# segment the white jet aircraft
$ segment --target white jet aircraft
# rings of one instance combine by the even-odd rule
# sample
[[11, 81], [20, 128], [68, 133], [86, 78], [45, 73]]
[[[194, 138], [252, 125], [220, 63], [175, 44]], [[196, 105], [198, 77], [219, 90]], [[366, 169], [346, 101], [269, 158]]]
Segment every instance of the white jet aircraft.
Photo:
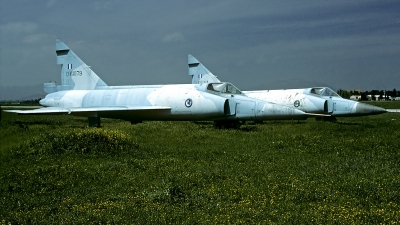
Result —
[[8, 110], [6, 111], [26, 115], [54, 115], [67, 114], [77, 116], [88, 117], [89, 126], [100, 126], [100, 117], [126, 120], [135, 123], [145, 120], [178, 121], [214, 121], [216, 127], [239, 127], [243, 121], [265, 120], [283, 118], [294, 118], [300, 119], [305, 117], [306, 113], [296, 109], [252, 98], [246, 96], [232, 84], [223, 82], [203, 84], [147, 85], [123, 86], [109, 86], [101, 79], [71, 50], [60, 40], [56, 38], [56, 46], [57, 64], [61, 64], [61, 85], [56, 86], [55, 82], [44, 83], [45, 92], [49, 94], [44, 99], [40, 100], [40, 104], [46, 107], [33, 110]]
[[[301, 110], [311, 117], [316, 117], [317, 120], [323, 120], [336, 121], [336, 117], [349, 117], [373, 115], [379, 114], [387, 112], [386, 109], [352, 100], [344, 99], [331, 89], [327, 87], [311, 87], [313, 88], [295, 89], [271, 90], [243, 91], [241, 92], [249, 97], [274, 103]], [[192, 84], [200, 84], [222, 82], [193, 56], [189, 54], [188, 57], [188, 67], [189, 75], [192, 76]]]

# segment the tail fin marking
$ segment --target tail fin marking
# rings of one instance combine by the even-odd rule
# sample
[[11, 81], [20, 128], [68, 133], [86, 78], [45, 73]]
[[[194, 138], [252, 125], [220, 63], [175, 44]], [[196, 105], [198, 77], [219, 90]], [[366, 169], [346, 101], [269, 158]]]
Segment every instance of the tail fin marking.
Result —
[[56, 46], [57, 64], [61, 66], [61, 85], [57, 86], [57, 91], [66, 90], [84, 90], [103, 89], [108, 87], [106, 83], [98, 77], [96, 73], [90, 69], [90, 67], [85, 64], [67, 45], [60, 40], [56, 38]]
[[222, 82], [216, 78], [218, 77], [213, 74], [203, 65], [193, 56], [189, 54], [188, 57], [188, 75], [193, 77], [192, 78], [192, 84], [209, 83]]

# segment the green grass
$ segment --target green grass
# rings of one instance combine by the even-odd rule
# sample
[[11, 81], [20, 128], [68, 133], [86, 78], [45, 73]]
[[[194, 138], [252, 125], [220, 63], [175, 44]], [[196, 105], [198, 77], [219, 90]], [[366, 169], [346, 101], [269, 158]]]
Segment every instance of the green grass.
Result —
[[366, 101], [362, 103], [365, 103], [377, 106], [388, 109], [400, 109], [400, 101]]
[[0, 224], [14, 223], [103, 224], [144, 224], [165, 223], [194, 224], [232, 223], [323, 224], [394, 224], [400, 222], [400, 130], [400, 114], [388, 113], [376, 116], [353, 118], [339, 118], [337, 123], [320, 122], [310, 119], [303, 121], [269, 121], [262, 124], [242, 126], [239, 130], [222, 130], [214, 129], [211, 122], [147, 122], [135, 125], [118, 120], [102, 119], [103, 129], [87, 128], [87, 119], [68, 116], [18, 116], [4, 112], [0, 126], [0, 200]]

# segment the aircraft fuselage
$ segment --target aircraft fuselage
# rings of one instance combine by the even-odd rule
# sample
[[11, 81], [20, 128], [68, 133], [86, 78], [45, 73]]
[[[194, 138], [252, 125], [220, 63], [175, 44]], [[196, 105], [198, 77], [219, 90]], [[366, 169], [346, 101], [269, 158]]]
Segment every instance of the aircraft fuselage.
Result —
[[[254, 120], [287, 119], [304, 119], [306, 114], [296, 109], [252, 98], [241, 94], [207, 90], [207, 85], [202, 85], [186, 84], [182, 85], [178, 85], [163, 85], [123, 86], [109, 87], [108, 89], [94, 90], [75, 90], [54, 92], [48, 95], [39, 103], [46, 107], [67, 109], [69, 114], [80, 116], [114, 118], [132, 121], [153, 120], [172, 120], [181, 121], [204, 120], [235, 120], [239, 121]], [[216, 85], [223, 87], [233, 87], [233, 85], [226, 83], [220, 83]], [[134, 107], [143, 108], [142, 114], [139, 109], [132, 113], [129, 109], [136, 109]], [[127, 107], [127, 111], [117, 110], [122, 107]], [[156, 110], [151, 110], [153, 107], [163, 107]], [[107, 110], [100, 110], [106, 106]], [[73, 110], [78, 108], [80, 111]]]
[[[206, 93], [201, 93], [194, 88], [193, 85], [150, 85], [148, 86], [116, 87], [105, 90], [78, 90], [62, 91], [49, 94], [40, 102], [43, 106], [50, 107], [57, 107], [70, 109], [77, 108], [85, 108], [108, 107], [110, 112], [98, 112], [93, 114], [94, 117], [100, 116], [101, 117], [116, 118], [134, 121], [137, 120], [179, 120], [183, 121], [188, 120], [217, 119], [224, 117], [224, 107], [225, 99], [218, 96]], [[143, 110], [143, 113], [138, 113], [132, 114], [128, 112], [121, 111], [120, 113], [112, 112], [112, 108], [125, 107], [127, 106], [131, 108], [151, 106], [170, 107], [163, 110], [158, 110], [152, 113], [148, 110]]]
[[246, 96], [283, 105], [301, 110], [307, 113], [320, 114], [328, 114], [337, 117], [344, 117], [361, 116], [378, 114], [386, 112], [385, 109], [371, 105], [347, 99], [344, 99], [331, 89], [326, 87], [320, 87], [316, 88], [295, 89], [275, 90], [249, 91], [242, 91]]

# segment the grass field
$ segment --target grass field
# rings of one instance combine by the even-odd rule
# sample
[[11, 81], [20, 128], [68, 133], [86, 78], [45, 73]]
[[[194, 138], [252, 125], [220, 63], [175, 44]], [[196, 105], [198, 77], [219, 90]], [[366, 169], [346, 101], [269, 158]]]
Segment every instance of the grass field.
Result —
[[[0, 124], [0, 200], [0, 224], [56, 223], [61, 224], [213, 224], [217, 223], [230, 224], [288, 224], [398, 224], [400, 220], [400, 113], [387, 113], [382, 115], [356, 118], [339, 118], [337, 123], [318, 122], [313, 119], [302, 121], [270, 121], [254, 125], [245, 125], [237, 130], [215, 130], [211, 122], [146, 122], [135, 125], [120, 120], [102, 119], [103, 128], [87, 128], [87, 119], [68, 116], [19, 116], [4, 112]], [[385, 108], [397, 108], [396, 104]]]
[[390, 109], [400, 109], [400, 101], [367, 101], [363, 102], [363, 103], [375, 105], [383, 108]]

